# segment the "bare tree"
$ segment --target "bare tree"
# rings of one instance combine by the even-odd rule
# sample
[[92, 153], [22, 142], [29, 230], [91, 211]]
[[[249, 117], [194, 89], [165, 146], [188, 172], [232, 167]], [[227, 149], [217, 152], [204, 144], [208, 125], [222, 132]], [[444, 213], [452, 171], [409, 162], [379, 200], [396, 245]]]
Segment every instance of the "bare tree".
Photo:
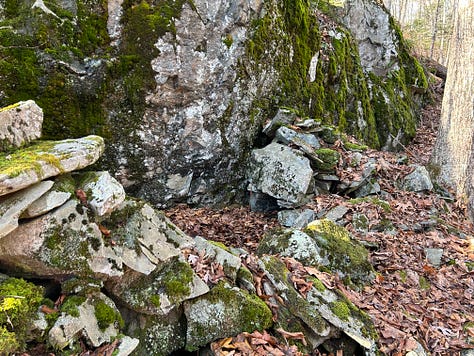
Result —
[[438, 182], [448, 185], [455, 189], [457, 196], [467, 200], [471, 217], [474, 219], [474, 0], [458, 0], [453, 33], [448, 54], [448, 74], [443, 101], [440, 128], [432, 157], [432, 161]]

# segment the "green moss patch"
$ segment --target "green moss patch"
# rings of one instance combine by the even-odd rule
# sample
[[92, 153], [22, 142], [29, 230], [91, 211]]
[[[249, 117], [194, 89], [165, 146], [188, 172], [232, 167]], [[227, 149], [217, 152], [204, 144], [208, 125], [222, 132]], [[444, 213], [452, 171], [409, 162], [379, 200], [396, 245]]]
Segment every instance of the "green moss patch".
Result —
[[36, 318], [37, 311], [43, 299], [43, 288], [35, 285], [22, 279], [12, 278], [8, 278], [0, 284], [0, 350], [4, 351], [8, 350], [9, 352], [20, 351], [24, 349], [28, 336], [28, 331], [31, 325]]
[[117, 323], [121, 328], [124, 326], [124, 322], [119, 312], [114, 308], [110, 306], [102, 300], [99, 300], [94, 303], [94, 313], [98, 323], [99, 328], [103, 331], [112, 324]]

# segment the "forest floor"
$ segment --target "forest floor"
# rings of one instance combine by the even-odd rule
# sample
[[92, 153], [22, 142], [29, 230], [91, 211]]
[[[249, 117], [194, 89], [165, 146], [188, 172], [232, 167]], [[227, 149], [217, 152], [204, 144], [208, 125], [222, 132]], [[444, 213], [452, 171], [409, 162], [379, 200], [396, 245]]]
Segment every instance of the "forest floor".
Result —
[[[377, 179], [391, 208], [387, 209], [369, 200], [356, 204], [349, 203], [349, 197], [332, 194], [316, 196], [308, 206], [318, 214], [341, 205], [348, 207], [346, 227], [357, 240], [364, 241], [371, 246], [370, 259], [377, 272], [376, 280], [361, 291], [355, 291], [343, 285], [335, 275], [323, 281], [330, 288], [338, 287], [356, 305], [370, 315], [380, 336], [379, 349], [387, 355], [403, 355], [420, 344], [433, 355], [459, 355], [461, 350], [474, 348], [474, 226], [468, 221], [465, 206], [460, 202], [451, 199], [448, 190], [443, 195], [435, 192], [420, 193], [408, 192], [398, 189], [395, 182], [410, 172], [410, 167], [406, 164], [399, 163], [401, 158], [408, 157], [410, 163], [427, 165], [435, 141], [440, 114], [442, 93], [436, 93], [434, 102], [425, 108], [415, 139], [403, 152], [394, 153], [371, 150], [366, 153], [377, 160]], [[167, 216], [181, 229], [192, 236], [198, 235], [230, 246], [243, 248], [250, 252], [254, 252], [260, 240], [268, 230], [279, 226], [276, 216], [252, 212], [246, 207], [230, 207], [219, 210], [204, 208], [195, 209], [181, 205], [166, 211]], [[297, 351], [280, 343], [270, 334], [258, 333], [244, 334], [214, 343], [211, 348], [219, 355], [302, 355]], [[357, 232], [352, 225], [352, 216], [356, 213], [364, 213], [368, 218], [372, 227], [389, 223], [390, 229], [371, 229], [365, 233]], [[442, 257], [440, 266], [433, 266], [426, 258], [427, 249], [442, 249]], [[324, 351], [317, 350], [313, 355], [325, 355]]]

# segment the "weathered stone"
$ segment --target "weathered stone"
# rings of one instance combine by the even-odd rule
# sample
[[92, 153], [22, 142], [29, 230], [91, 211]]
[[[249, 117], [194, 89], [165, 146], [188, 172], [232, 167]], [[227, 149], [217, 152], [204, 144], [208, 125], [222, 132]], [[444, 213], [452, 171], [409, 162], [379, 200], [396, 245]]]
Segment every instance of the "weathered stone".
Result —
[[105, 245], [101, 232], [96, 224], [90, 221], [85, 208], [74, 200], [70, 200], [54, 211], [20, 225], [17, 229], [4, 237], [0, 242], [0, 260], [6, 268], [22, 271], [28, 275], [46, 278], [54, 278], [61, 275], [77, 274], [83, 276], [94, 276], [106, 278], [113, 276], [118, 276], [122, 274], [122, 263], [121, 259], [110, 246]]
[[281, 225], [286, 227], [301, 228], [305, 227], [309, 223], [314, 220], [315, 214], [313, 210], [309, 209], [302, 210], [296, 209], [298, 210], [285, 210], [278, 212], [278, 220]]
[[24, 188], [44, 179], [64, 173], [81, 169], [90, 165], [97, 161], [104, 149], [104, 142], [101, 137], [92, 135], [83, 138], [58, 141], [45, 141], [17, 151], [9, 155], [0, 154], [0, 195], [4, 195]]
[[277, 254], [284, 257], [291, 257], [307, 265], [313, 266], [322, 265], [328, 265], [329, 263], [328, 259], [324, 257], [322, 250], [316, 241], [302, 231], [290, 229], [284, 229], [277, 233], [275, 232], [268, 234], [260, 241], [257, 251], [259, 255], [271, 254], [275, 255]]
[[300, 133], [288, 128], [283, 126], [278, 128], [276, 132], [274, 141], [286, 145], [293, 144], [297, 146], [303, 145], [304, 146], [310, 146], [313, 150], [318, 149], [322, 146], [319, 141], [313, 134]]
[[123, 263], [129, 267], [139, 272], [146, 274], [150, 274], [161, 263], [179, 255], [180, 250], [175, 247], [170, 236], [179, 235], [180, 231], [162, 214], [157, 212], [147, 204], [140, 201], [127, 200], [111, 215], [110, 219], [114, 223], [113, 235], [118, 243], [123, 246], [122, 255]]
[[[74, 315], [62, 313], [48, 333], [48, 338], [51, 345], [57, 349], [61, 350], [77, 341], [78, 337], [86, 337], [88, 342], [94, 347], [98, 347], [102, 344], [110, 341], [118, 335], [120, 326], [123, 321], [118, 310], [112, 300], [102, 294], [98, 294], [93, 297], [89, 297], [82, 303], [78, 305], [76, 311], [77, 315]], [[115, 316], [112, 315], [112, 320], [110, 319], [110, 313], [115, 313]], [[103, 315], [107, 312], [109, 315]]]
[[116, 209], [125, 199], [125, 191], [121, 184], [107, 172], [103, 171], [104, 172], [92, 172], [86, 173], [81, 182], [82, 188], [86, 194], [88, 206], [93, 210], [96, 215], [101, 216], [109, 214]]
[[6, 196], [0, 197], [0, 239], [18, 227], [18, 220], [23, 211], [25, 211], [32, 203], [38, 199], [52, 187], [54, 183], [51, 181], [43, 181], [45, 182], [40, 182], [28, 188], [18, 192], [16, 192]]
[[276, 143], [272, 143], [262, 149], [253, 150], [248, 172], [249, 180], [249, 190], [257, 192], [259, 191], [274, 197], [278, 200], [278, 204], [282, 207], [293, 207], [301, 205], [307, 200], [307, 194], [312, 193], [313, 172], [310, 167], [309, 160], [290, 148]]
[[430, 191], [433, 189], [433, 185], [431, 181], [430, 176], [428, 172], [424, 166], [414, 165], [410, 167], [414, 167], [414, 171], [403, 178], [402, 185], [403, 189], [410, 191], [418, 192], [425, 191]]
[[65, 192], [54, 190], [54, 188], [44, 194], [38, 199], [31, 204], [21, 215], [21, 218], [31, 218], [39, 216], [44, 214], [59, 206], [63, 205], [71, 196], [71, 192]]
[[291, 257], [306, 265], [318, 267], [323, 266], [335, 273], [337, 273], [348, 282], [360, 286], [373, 280], [375, 273], [373, 268], [368, 259], [368, 251], [358, 242], [351, 239], [347, 230], [331, 221], [325, 219], [312, 221], [303, 231], [291, 229], [284, 229], [267, 233], [260, 242], [257, 251], [258, 255], [270, 254]]
[[[291, 325], [292, 330], [302, 332], [308, 345], [306, 351], [310, 352], [334, 335], [340, 330], [363, 347], [366, 355], [377, 355], [376, 334], [373, 324], [369, 316], [358, 309], [348, 300], [326, 288], [321, 281], [313, 277], [308, 277], [307, 282], [312, 281], [312, 286], [303, 297], [294, 287], [289, 276], [289, 272], [283, 263], [274, 257], [270, 256], [265, 256], [260, 260], [259, 265], [265, 273], [264, 287], [266, 294], [270, 296], [270, 302], [278, 306], [277, 322], [285, 331]], [[276, 294], [280, 298], [274, 298]], [[304, 347], [299, 348], [304, 351]]]
[[190, 351], [196, 350], [214, 340], [223, 338], [235, 335], [245, 331], [251, 332], [268, 328], [272, 325], [272, 313], [266, 304], [258, 297], [236, 287], [232, 287], [224, 282], [221, 282], [207, 294], [195, 300], [186, 302], [184, 308], [187, 321], [186, 344], [186, 349]]
[[120, 343], [116, 350], [118, 351], [117, 355], [115, 356], [127, 356], [131, 354], [137, 347], [139, 344], [139, 339], [128, 337], [130, 336], [124, 336], [120, 338]]
[[389, 20], [390, 14], [376, 3], [362, 0], [352, 0], [347, 2], [344, 15], [341, 19], [344, 24], [350, 29], [358, 43], [359, 54], [362, 67], [366, 70], [374, 73], [380, 76], [384, 76], [390, 71], [399, 69], [398, 47], [399, 47]]
[[236, 282], [237, 274], [242, 264], [240, 258], [227, 251], [218, 245], [217, 243], [211, 242], [199, 236], [194, 237], [195, 247], [196, 250], [203, 253], [207, 257], [211, 260], [218, 263], [223, 266], [224, 272], [226, 276], [231, 280], [229, 281]]
[[152, 315], [165, 316], [172, 312], [181, 305], [184, 301], [198, 297], [208, 292], [209, 288], [194, 272], [188, 263], [177, 259], [175, 259], [161, 263], [160, 268], [147, 275], [133, 271], [127, 271], [120, 279], [116, 279], [106, 282], [106, 288], [122, 305], [139, 313], [143, 313]]
[[0, 152], [8, 149], [21, 147], [31, 141], [41, 137], [41, 133], [43, 118], [43, 110], [32, 100], [28, 100], [0, 109]]
[[182, 311], [175, 310], [164, 316], [154, 315], [146, 313], [138, 313], [130, 309], [122, 308], [121, 310], [125, 323], [125, 333], [139, 340], [139, 344], [135, 350], [134, 354], [139, 355], [168, 355], [180, 349], [184, 349], [186, 334], [186, 323], [185, 319], [182, 315]]
[[275, 134], [278, 128], [285, 125], [289, 125], [293, 123], [297, 117], [295, 113], [289, 110], [285, 109], [279, 109], [277, 113], [264, 127], [262, 131], [268, 136], [273, 137]]
[[338, 206], [337, 206], [332, 209], [324, 215], [324, 218], [334, 222], [336, 222], [343, 218], [344, 216], [349, 210], [346, 206], [340, 205]]
[[424, 250], [426, 258], [427, 259], [429, 263], [435, 267], [440, 267], [441, 263], [442, 255], [443, 257], [444, 250], [439, 248], [425, 248]]

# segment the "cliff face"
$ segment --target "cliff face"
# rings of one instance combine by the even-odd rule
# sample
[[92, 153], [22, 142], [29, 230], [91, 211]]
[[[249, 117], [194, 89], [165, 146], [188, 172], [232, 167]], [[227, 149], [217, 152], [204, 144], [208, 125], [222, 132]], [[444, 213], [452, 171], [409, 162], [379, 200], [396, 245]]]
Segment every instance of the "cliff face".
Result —
[[99, 134], [106, 138], [108, 148], [101, 165], [112, 171], [129, 190], [159, 205], [181, 200], [199, 204], [214, 203], [230, 200], [242, 191], [245, 164], [264, 122], [270, 120], [280, 107], [290, 108], [301, 115], [350, 133], [373, 147], [396, 148], [398, 140], [405, 142], [415, 134], [417, 108], [427, 84], [422, 69], [409, 54], [398, 29], [384, 9], [373, 0], [351, 0], [346, 2], [293, 0], [237, 1], [198, 0], [124, 1], [71, 0], [43, 2], [0, 0], [0, 107], [22, 100], [35, 99], [45, 112], [44, 136], [52, 138], [78, 137], [88, 134]]

